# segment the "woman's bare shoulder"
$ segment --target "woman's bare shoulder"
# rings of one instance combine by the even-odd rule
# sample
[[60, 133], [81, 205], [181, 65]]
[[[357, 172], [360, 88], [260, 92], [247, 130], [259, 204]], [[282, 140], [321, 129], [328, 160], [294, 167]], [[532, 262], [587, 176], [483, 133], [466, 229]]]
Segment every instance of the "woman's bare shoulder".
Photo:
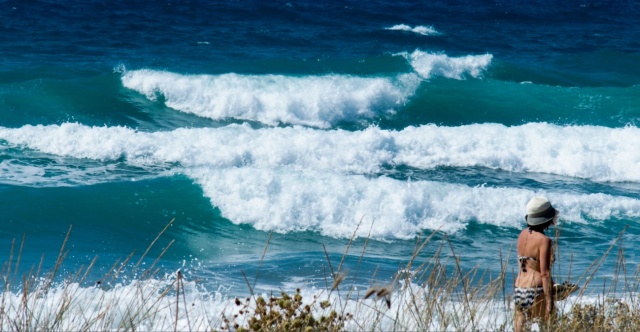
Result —
[[552, 241], [550, 237], [543, 233], [537, 233], [534, 239], [534, 240], [542, 246], [543, 245], [552, 245]]
[[552, 241], [550, 237], [543, 233], [532, 231], [534, 232], [531, 232], [527, 229], [523, 229], [520, 233], [518, 237], [518, 242], [524, 241], [528, 241], [526, 242], [532, 241], [540, 245], [552, 244]]

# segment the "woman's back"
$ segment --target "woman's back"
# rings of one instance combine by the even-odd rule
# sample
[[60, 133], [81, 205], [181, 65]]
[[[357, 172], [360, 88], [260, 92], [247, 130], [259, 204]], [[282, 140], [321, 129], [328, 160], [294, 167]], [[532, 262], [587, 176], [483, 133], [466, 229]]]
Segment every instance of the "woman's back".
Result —
[[[518, 262], [519, 272], [515, 284], [516, 287], [527, 287], [542, 286], [542, 266], [546, 265], [546, 270], [550, 270], [551, 260], [551, 241], [544, 233], [533, 231], [530, 229], [525, 229], [520, 234], [517, 242]], [[546, 272], [550, 274], [550, 271], [544, 271]]]

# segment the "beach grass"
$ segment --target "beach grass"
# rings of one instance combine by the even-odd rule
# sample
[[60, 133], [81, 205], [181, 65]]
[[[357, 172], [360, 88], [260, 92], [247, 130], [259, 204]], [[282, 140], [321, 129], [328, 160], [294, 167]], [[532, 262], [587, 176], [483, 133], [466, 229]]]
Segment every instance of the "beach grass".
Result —
[[[3, 293], [0, 299], [0, 328], [4, 331], [293, 331], [513, 331], [512, 285], [506, 284], [511, 258], [497, 249], [497, 262], [500, 266], [500, 273], [492, 275], [488, 269], [477, 268], [469, 270], [462, 269], [463, 256], [456, 254], [446, 235], [434, 241], [437, 231], [425, 238], [417, 240], [413, 254], [390, 282], [380, 285], [371, 276], [371, 284], [367, 289], [350, 284], [350, 276], [342, 270], [345, 256], [356, 249], [352, 247], [354, 236], [350, 239], [340, 262], [332, 262], [327, 253], [325, 266], [327, 273], [326, 288], [312, 291], [278, 289], [268, 293], [256, 293], [255, 286], [259, 281], [259, 273], [252, 279], [243, 274], [250, 296], [234, 298], [212, 296], [194, 280], [189, 280], [179, 271], [172, 275], [159, 276], [155, 264], [171, 246], [167, 246], [154, 263], [142, 268], [142, 260], [171, 222], [158, 235], [138, 261], [132, 262], [133, 255], [114, 263], [108, 274], [92, 287], [87, 285], [86, 278], [95, 260], [74, 272], [61, 274], [60, 267], [68, 252], [66, 245], [71, 229], [64, 240], [54, 266], [51, 270], [43, 271], [42, 263], [23, 276], [17, 274], [24, 242], [12, 246], [9, 260], [2, 268]], [[640, 331], [639, 269], [627, 272], [624, 249], [621, 242], [626, 227], [612, 243], [606, 253], [575, 279], [581, 288], [564, 301], [557, 302], [556, 319], [547, 322], [535, 321], [528, 324], [527, 329], [542, 331]], [[616, 248], [616, 269], [602, 292], [593, 297], [588, 291], [603, 262]], [[111, 282], [120, 274], [124, 273], [124, 266], [134, 266], [127, 272], [137, 275], [127, 284]], [[435, 253], [427, 259], [417, 259], [428, 246]], [[362, 248], [357, 249], [362, 259], [366, 253], [367, 240]], [[261, 260], [268, 254], [269, 236]]]

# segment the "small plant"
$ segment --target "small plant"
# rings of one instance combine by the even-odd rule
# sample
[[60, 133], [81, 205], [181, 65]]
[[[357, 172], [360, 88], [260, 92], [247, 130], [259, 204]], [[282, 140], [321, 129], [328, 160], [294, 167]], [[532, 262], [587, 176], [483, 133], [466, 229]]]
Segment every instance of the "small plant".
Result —
[[[230, 320], [224, 316], [222, 330], [228, 330], [245, 331], [249, 330], [254, 331], [342, 331], [345, 321], [351, 318], [350, 314], [341, 315], [334, 310], [328, 310], [331, 306], [330, 301], [318, 301], [316, 296], [310, 304], [304, 304], [299, 288], [292, 296], [283, 291], [279, 297], [275, 296], [269, 297], [268, 300], [259, 295], [253, 302], [249, 297], [245, 301], [235, 298], [235, 305], [241, 307], [237, 314]], [[318, 317], [314, 317], [314, 312], [325, 312]]]
[[636, 310], [632, 310], [629, 305], [620, 299], [612, 298], [608, 298], [593, 304], [574, 304], [569, 312], [563, 315], [559, 316], [557, 321], [550, 328], [550, 330], [557, 331], [621, 331], [637, 331], [640, 326], [640, 312]]

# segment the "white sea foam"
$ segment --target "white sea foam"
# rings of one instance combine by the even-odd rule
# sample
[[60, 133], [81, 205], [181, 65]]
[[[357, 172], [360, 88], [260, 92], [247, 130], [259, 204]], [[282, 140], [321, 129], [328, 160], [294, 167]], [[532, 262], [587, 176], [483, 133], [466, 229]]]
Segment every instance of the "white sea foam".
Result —
[[219, 207], [223, 215], [235, 223], [247, 223], [260, 230], [282, 232], [311, 230], [327, 236], [346, 238], [353, 234], [355, 225], [361, 225], [355, 235], [383, 240], [409, 239], [426, 230], [456, 231], [466, 227], [470, 221], [506, 227], [520, 228], [523, 223], [524, 207], [530, 198], [537, 195], [548, 196], [562, 213], [563, 222], [583, 223], [587, 220], [609, 220], [615, 218], [625, 218], [632, 219], [640, 217], [640, 200], [601, 194], [584, 195], [510, 188], [479, 187], [428, 181], [406, 182], [383, 177], [373, 179], [358, 175], [343, 175], [286, 169], [271, 170], [244, 168], [221, 170], [200, 168], [186, 171], [203, 189], [205, 195], [209, 197], [213, 205]]
[[426, 36], [429, 36], [440, 35], [440, 34], [434, 27], [430, 26], [418, 26], [412, 27], [408, 25], [404, 24], [399, 24], [385, 29], [390, 30], [392, 30], [412, 32], [418, 34]]
[[[14, 322], [20, 322], [34, 330], [45, 330], [53, 328], [64, 331], [96, 330], [94, 331], [132, 329], [143, 331], [206, 330], [213, 325], [221, 325], [221, 314], [231, 309], [231, 302], [218, 292], [204, 292], [192, 282], [185, 282], [185, 299], [189, 298], [187, 303], [181, 302], [177, 314], [175, 310], [176, 301], [175, 297], [163, 296], [164, 291], [175, 289], [175, 285], [169, 281], [149, 279], [142, 281], [135, 280], [128, 284], [118, 284], [105, 291], [95, 287], [82, 287], [76, 283], [55, 286], [46, 290], [25, 294], [5, 291], [2, 295], [3, 315], [1, 330], [15, 330]], [[22, 314], [28, 306], [31, 320]], [[184, 313], [189, 310], [188, 316]]]
[[418, 50], [411, 53], [404, 52], [399, 54], [407, 59], [413, 68], [419, 75], [425, 79], [429, 79], [438, 76], [454, 79], [464, 79], [469, 76], [475, 78], [479, 78], [492, 62], [493, 55], [489, 54], [479, 55], [468, 55], [460, 57], [451, 57], [445, 54], [441, 54], [426, 52]]
[[[113, 330], [130, 329], [138, 331], [190, 331], [219, 330], [226, 326], [248, 327], [250, 317], [255, 315], [256, 297], [260, 296], [268, 300], [272, 295], [268, 293], [259, 293], [248, 299], [241, 298], [238, 306], [235, 298], [226, 298], [217, 291], [211, 292], [191, 282], [184, 282], [184, 296], [177, 296], [163, 293], [176, 288], [175, 284], [166, 280], [149, 279], [142, 281], [135, 280], [128, 284], [120, 284], [108, 290], [91, 287], [81, 287], [75, 283], [53, 287], [48, 290], [26, 294], [21, 293], [3, 292], [1, 301], [4, 309], [3, 330], [15, 329], [14, 323], [37, 330], [48, 329], [54, 326], [58, 329], [66, 331], [85, 330]], [[314, 309], [311, 313], [318, 319], [322, 316], [329, 316], [332, 309], [343, 315], [349, 313], [353, 317], [346, 321], [345, 328], [351, 330], [387, 331], [396, 330], [420, 330], [425, 328], [423, 319], [407, 308], [426, 308], [426, 299], [423, 288], [415, 285], [414, 296], [395, 291], [389, 298], [389, 308], [383, 300], [359, 298], [356, 294], [350, 300], [340, 299], [336, 292], [330, 294], [326, 290], [310, 289], [301, 289], [302, 305], [309, 305]], [[429, 320], [429, 329], [460, 330], [461, 326], [471, 326], [470, 315], [460, 314], [467, 311], [462, 302], [452, 301], [443, 305], [443, 310]], [[503, 303], [489, 301], [475, 306], [481, 318], [474, 323], [476, 327], [490, 328], [505, 322], [508, 312]], [[456, 322], [445, 322], [440, 315], [459, 316]], [[321, 309], [319, 303], [325, 301], [331, 303], [331, 308]], [[24, 303], [32, 315], [24, 315]], [[293, 295], [291, 290], [287, 289], [288, 294]]]
[[385, 165], [408, 165], [422, 170], [441, 166], [481, 166], [523, 172], [543, 172], [601, 180], [638, 180], [640, 176], [637, 166], [640, 154], [633, 145], [640, 137], [639, 128], [563, 127], [546, 124], [530, 124], [514, 127], [490, 124], [455, 127], [422, 126], [393, 131], [371, 128], [359, 132], [315, 130], [301, 127], [253, 129], [246, 125], [232, 125], [221, 128], [182, 129], [166, 132], [140, 132], [124, 127], [91, 127], [73, 123], [59, 125], [0, 128], [0, 138], [9, 143], [64, 157], [85, 158], [101, 161], [118, 161], [134, 166], [184, 173], [202, 187], [205, 194], [223, 215], [235, 223], [245, 223], [261, 230], [283, 232], [311, 230], [333, 237], [349, 237], [359, 220], [364, 220], [358, 236], [366, 236], [371, 227], [371, 237], [382, 239], [408, 239], [425, 230], [440, 229], [451, 233], [464, 228], [472, 221], [508, 227], [520, 227], [525, 203], [534, 195], [546, 195], [561, 209], [563, 221], [580, 223], [589, 220], [631, 219], [640, 217], [640, 200], [601, 194], [570, 194], [563, 192], [540, 192], [517, 188], [475, 187], [437, 182], [397, 180], [377, 175]]
[[395, 78], [373, 77], [359, 77], [343, 75], [310, 76], [298, 77], [278, 75], [245, 75], [233, 74], [211, 75], [184, 75], [161, 71], [147, 70], [126, 71], [122, 77], [122, 82], [125, 87], [141, 93], [151, 100], [155, 100], [158, 94], [164, 96], [166, 105], [177, 110], [216, 120], [234, 119], [256, 121], [270, 125], [285, 124], [295, 124], [323, 128], [328, 128], [340, 121], [357, 121], [363, 118], [370, 118], [399, 109], [406, 103], [408, 97], [412, 95], [421, 81], [413, 74], [400, 75]]
[[26, 164], [12, 160], [4, 160], [0, 162], [0, 176], [1, 182], [5, 184], [18, 185], [47, 187], [48, 186], [63, 186], [88, 185], [118, 180], [119, 176], [110, 176], [110, 169], [114, 168], [110, 166], [100, 166], [81, 169], [70, 167], [67, 165], [44, 165], [38, 166]]
[[421, 169], [432, 169], [439, 166], [459, 167], [476, 166], [513, 172], [554, 174], [598, 181], [625, 181], [640, 182], [640, 152], [633, 143], [640, 140], [640, 129], [636, 127], [612, 128], [589, 126], [560, 126], [543, 123], [531, 123], [510, 128], [499, 124], [478, 124], [455, 127], [428, 125], [393, 131], [373, 127], [357, 132], [338, 130], [325, 131], [299, 127], [254, 129], [246, 125], [232, 125], [220, 128], [181, 129], [165, 132], [141, 132], [125, 127], [92, 127], [74, 123], [66, 123], [61, 125], [37, 126], [26, 125], [20, 128], [0, 128], [0, 138], [14, 144], [56, 155], [105, 161], [123, 158], [129, 163], [139, 165], [166, 163], [178, 163], [184, 167], [209, 166], [217, 168], [240, 167], [273, 168], [286, 166], [296, 169], [309, 169], [341, 173], [372, 174], [378, 172], [386, 165], [403, 165]]
[[[63, 331], [90, 330], [184, 331], [219, 330], [228, 325], [248, 328], [249, 318], [255, 316], [256, 298], [260, 296], [268, 300], [273, 293], [256, 293], [254, 297], [237, 299], [226, 297], [220, 290], [212, 291], [197, 285], [194, 281], [183, 280], [180, 296], [171, 293], [176, 287], [175, 280], [165, 279], [134, 280], [129, 283], [115, 285], [106, 290], [94, 287], [83, 287], [73, 282], [29, 293], [4, 291], [1, 296], [3, 311], [2, 330], [14, 330], [18, 326], [36, 330], [54, 329]], [[345, 330], [390, 331], [436, 330], [444, 331], [508, 329], [512, 327], [513, 308], [511, 303], [500, 299], [492, 300], [478, 296], [472, 300], [435, 298], [425, 287], [415, 284], [405, 288], [402, 284], [387, 297], [388, 301], [374, 297], [367, 299], [356, 290], [349, 299], [341, 298], [338, 293], [314, 288], [300, 288], [302, 306], [309, 305], [315, 318], [327, 317], [333, 309], [341, 315], [352, 315], [345, 322]], [[606, 301], [600, 297], [572, 296], [567, 300], [556, 303], [558, 310], [563, 313], [569, 313], [575, 304], [601, 304]], [[632, 300], [635, 294], [631, 293], [619, 300], [633, 310], [638, 306]], [[432, 307], [433, 301], [438, 301], [438, 310], [433, 309], [431, 315], [424, 317], [424, 311]], [[326, 309], [320, 308], [319, 302], [327, 301], [332, 305]], [[293, 289], [284, 288], [288, 294], [293, 295]], [[30, 315], [23, 314], [28, 307]], [[534, 323], [533, 329], [537, 330], [538, 326]], [[470, 310], [475, 314], [473, 320]]]

